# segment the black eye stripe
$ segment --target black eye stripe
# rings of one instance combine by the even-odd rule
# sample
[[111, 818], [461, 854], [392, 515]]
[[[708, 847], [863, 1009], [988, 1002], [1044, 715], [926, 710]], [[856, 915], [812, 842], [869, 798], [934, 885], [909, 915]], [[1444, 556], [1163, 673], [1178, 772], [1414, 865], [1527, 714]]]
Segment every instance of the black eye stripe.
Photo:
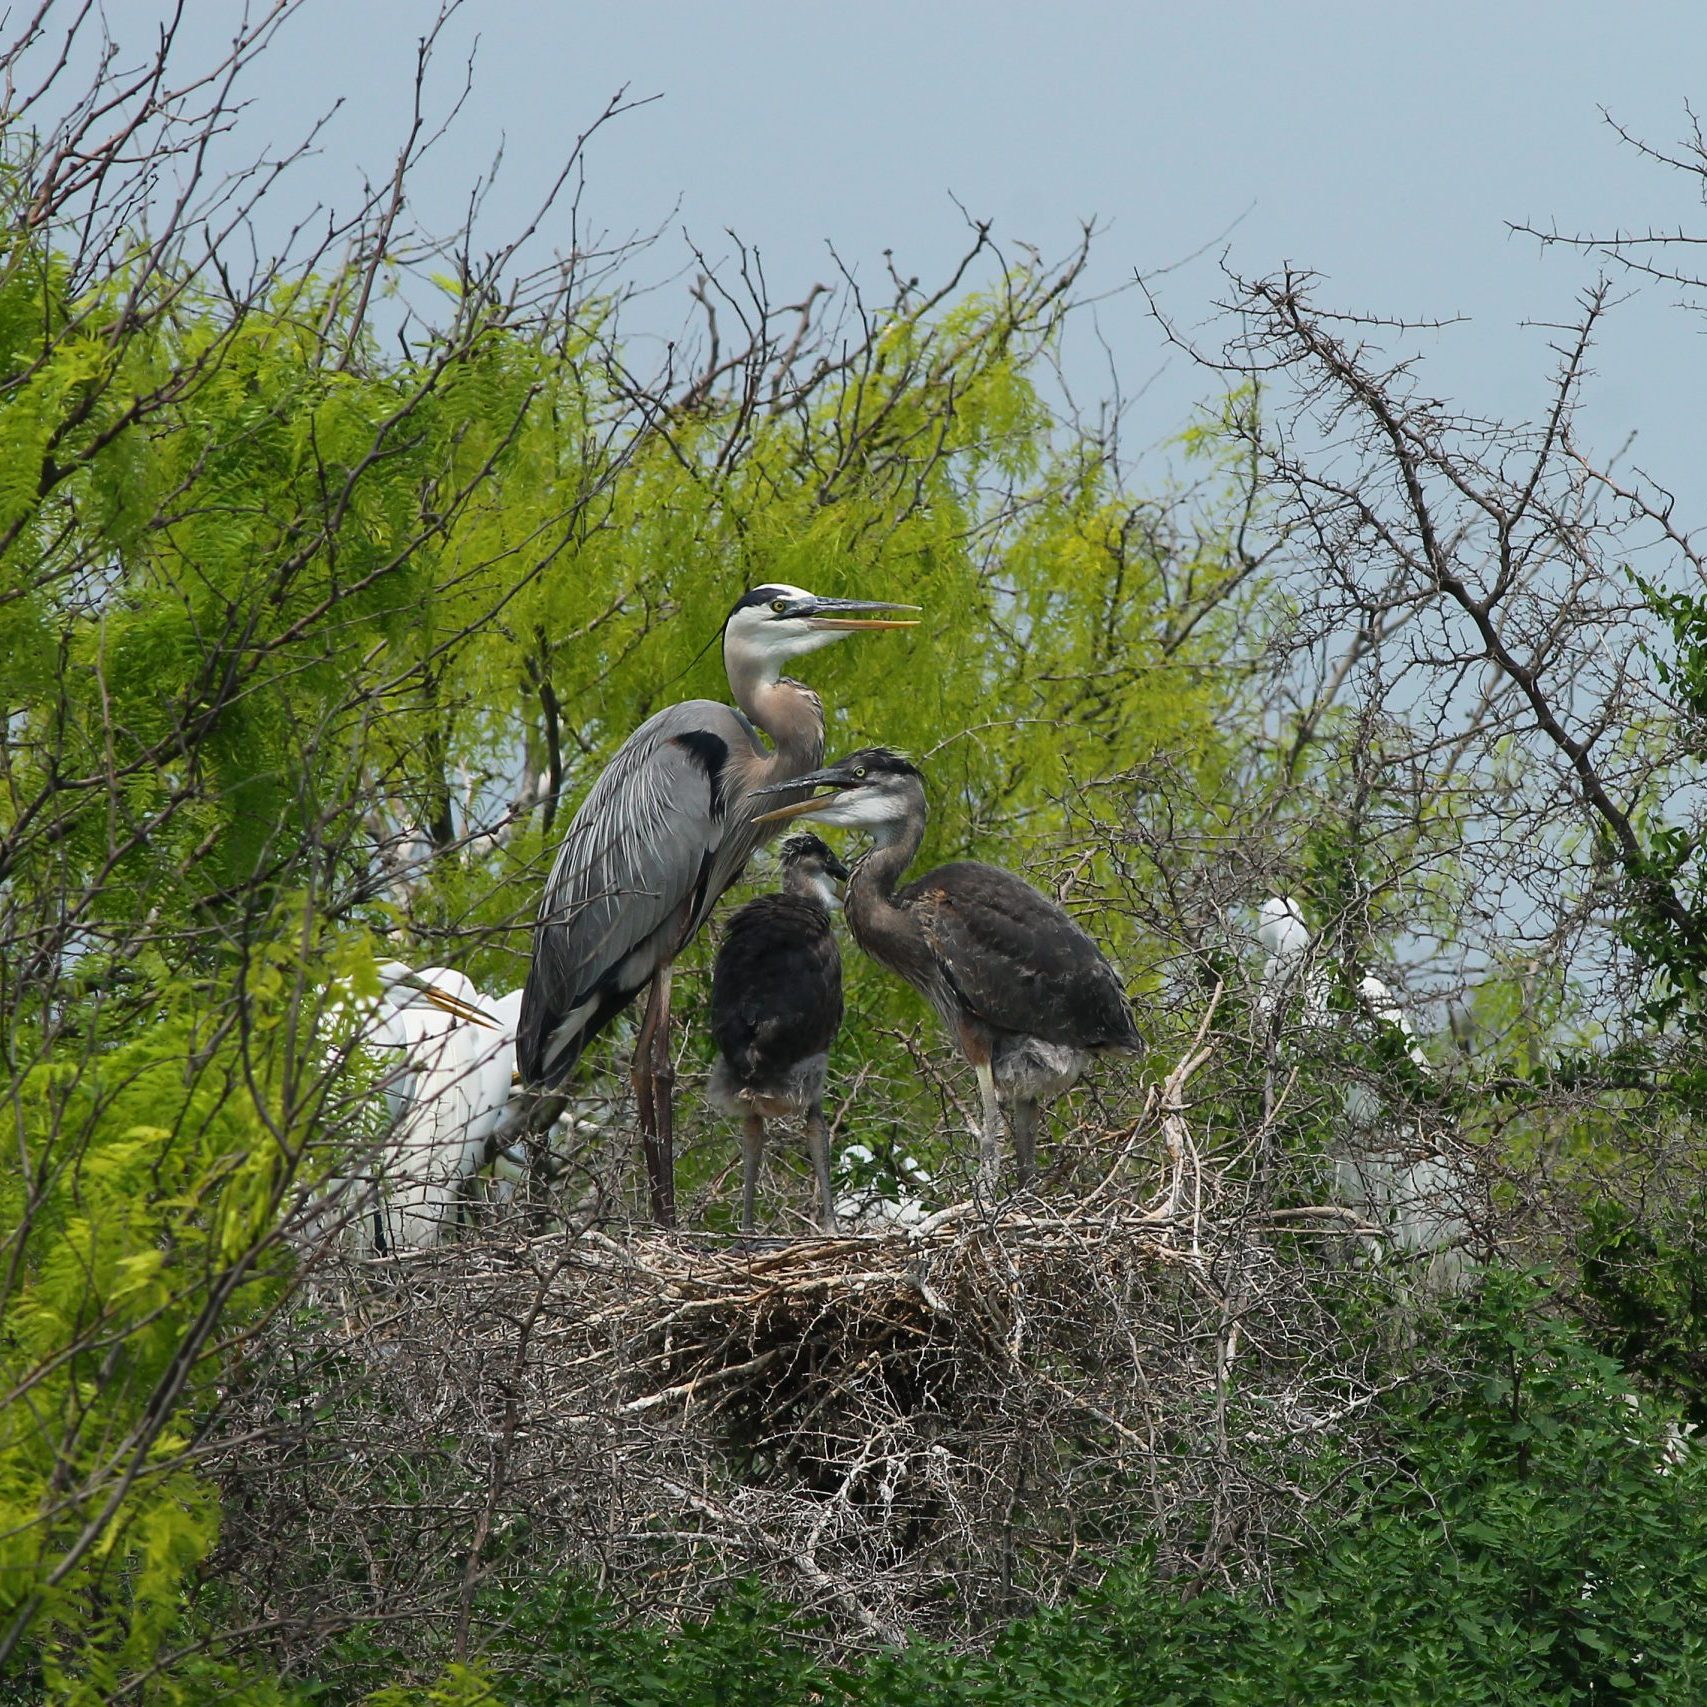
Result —
[[771, 613], [765, 607], [771, 606], [779, 597], [786, 598], [790, 596], [780, 584], [769, 583], [747, 590], [730, 611], [730, 619], [743, 610], [751, 610], [769, 617]]

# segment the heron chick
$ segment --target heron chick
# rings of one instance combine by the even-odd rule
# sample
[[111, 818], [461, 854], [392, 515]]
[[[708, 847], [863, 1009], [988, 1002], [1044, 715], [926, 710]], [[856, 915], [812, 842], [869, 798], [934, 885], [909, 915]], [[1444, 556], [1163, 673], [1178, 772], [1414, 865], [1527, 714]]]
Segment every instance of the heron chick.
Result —
[[1010, 1105], [1018, 1185], [1028, 1184], [1034, 1168], [1039, 1105], [1072, 1088], [1096, 1052], [1137, 1049], [1140, 1040], [1132, 1010], [1114, 969], [1088, 934], [1057, 904], [1011, 872], [977, 861], [946, 863], [897, 891], [897, 883], [922, 844], [928, 814], [922, 774], [908, 759], [888, 749], [870, 748], [796, 779], [794, 784], [832, 791], [762, 813], [761, 823], [809, 817], [823, 824], [871, 830], [875, 845], [852, 866], [843, 901], [851, 932], [863, 950], [912, 985], [932, 1004], [978, 1077], [982, 1100], [980, 1186], [992, 1194], [1000, 1171], [1000, 1101]]
[[743, 1121], [742, 1231], [753, 1232], [756, 1184], [766, 1138], [766, 1119], [805, 1115], [807, 1143], [818, 1187], [821, 1227], [833, 1234], [836, 1224], [823, 1098], [829, 1051], [844, 1015], [840, 955], [831, 923], [831, 909], [838, 904], [832, 880], [846, 880], [847, 870], [816, 835], [799, 834], [781, 844], [782, 891], [750, 900], [731, 919], [714, 965], [711, 993], [711, 1027], [719, 1052], [706, 1093], [714, 1107]]
[[653, 715], [623, 743], [587, 794], [564, 836], [541, 900], [517, 1041], [517, 1063], [526, 1087], [546, 1092], [561, 1088], [587, 1044], [649, 984], [650, 994], [634, 1055], [634, 1082], [654, 1220], [674, 1225], [671, 1089], [674, 1078], [668, 1035], [672, 965], [759, 844], [774, 832], [757, 823], [759, 789], [782, 784], [822, 763], [824, 713], [816, 693], [781, 674], [783, 664], [861, 631], [916, 627], [915, 619], [860, 614], [917, 610], [917, 606], [822, 597], [793, 586], [774, 583], [753, 589], [736, 602], [723, 625], [723, 657], [735, 707], [704, 699], [678, 703]]

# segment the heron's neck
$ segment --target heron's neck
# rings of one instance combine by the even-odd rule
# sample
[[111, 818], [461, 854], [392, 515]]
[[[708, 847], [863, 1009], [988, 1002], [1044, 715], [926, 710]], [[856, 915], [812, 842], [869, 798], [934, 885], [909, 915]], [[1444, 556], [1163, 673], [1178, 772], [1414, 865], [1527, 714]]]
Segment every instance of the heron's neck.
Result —
[[850, 875], [847, 892], [850, 911], [856, 888], [869, 909], [894, 906], [893, 897], [901, 876], [916, 856], [924, 836], [925, 821], [922, 815], [907, 818], [881, 839], [857, 861]]
[[775, 743], [776, 752], [774, 770], [782, 777], [817, 768], [822, 762], [824, 746], [824, 719], [819, 697], [805, 685], [775, 673], [774, 668], [726, 652], [725, 661], [731, 691], [740, 710]]
[[882, 839], [853, 865], [843, 893], [843, 908], [850, 930], [864, 951], [917, 984], [924, 964], [918, 924], [909, 908], [895, 902], [895, 891], [901, 876], [916, 855], [924, 834], [924, 818], [904, 820], [887, 839]]

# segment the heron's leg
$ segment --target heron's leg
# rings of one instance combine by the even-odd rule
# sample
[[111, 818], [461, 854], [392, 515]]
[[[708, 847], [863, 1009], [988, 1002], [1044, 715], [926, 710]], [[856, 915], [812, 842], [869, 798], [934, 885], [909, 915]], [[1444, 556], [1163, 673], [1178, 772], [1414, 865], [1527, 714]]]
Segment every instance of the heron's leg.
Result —
[[672, 1228], [676, 1225], [673, 1146], [673, 1089], [676, 1076], [670, 1042], [670, 1019], [672, 984], [672, 967], [666, 963], [655, 979], [655, 988], [661, 988], [659, 1023], [653, 1039], [652, 1076], [661, 1190], [654, 1202], [654, 1217], [660, 1226]]
[[821, 1229], [828, 1234], [837, 1233], [837, 1226], [832, 1189], [829, 1150], [829, 1132], [821, 1101], [814, 1102], [808, 1114], [805, 1129], [808, 1148], [819, 1190]]
[[1010, 1115], [1014, 1139], [1017, 1187], [1024, 1190], [1030, 1183], [1034, 1173], [1036, 1140], [1039, 1118], [1038, 1102], [1030, 1098], [1015, 1098]]
[[660, 1088], [657, 1064], [660, 1039], [665, 1066], [669, 1066], [668, 1019], [670, 996], [669, 968], [658, 972], [650, 988], [645, 1013], [633, 1056], [633, 1080], [653, 1218], [658, 1227], [669, 1227], [674, 1225], [673, 1163], [667, 1111], [661, 1124], [659, 1116], [660, 1099], [668, 1107], [668, 1083]]
[[744, 1118], [742, 1135], [743, 1157], [742, 1227], [743, 1233], [752, 1234], [755, 1226], [755, 1205], [757, 1181], [766, 1139], [765, 1119], [757, 1112], [749, 1111]]
[[1001, 1120], [991, 1061], [986, 1059], [975, 1066], [983, 1103], [983, 1126], [980, 1139], [979, 1190], [985, 1197], [994, 1198], [999, 1175], [1001, 1132]]
[[652, 1035], [656, 1025], [656, 985], [649, 987], [641, 1025], [635, 1040], [631, 1065], [631, 1080], [635, 1092], [637, 1117], [643, 1142], [647, 1146], [647, 1162], [649, 1179], [652, 1173], [652, 1158], [648, 1140], [655, 1127], [652, 1083], [650, 1078], [649, 1065]]

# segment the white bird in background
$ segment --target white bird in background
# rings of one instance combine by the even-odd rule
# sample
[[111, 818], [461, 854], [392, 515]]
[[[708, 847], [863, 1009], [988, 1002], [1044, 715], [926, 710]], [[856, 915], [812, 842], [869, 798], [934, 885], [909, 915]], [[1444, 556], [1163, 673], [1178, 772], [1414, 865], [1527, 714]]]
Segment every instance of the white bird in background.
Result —
[[910, 1154], [894, 1158], [892, 1165], [881, 1161], [867, 1145], [856, 1143], [845, 1146], [839, 1154], [835, 1173], [840, 1190], [834, 1205], [837, 1225], [845, 1230], [876, 1232], [916, 1227], [931, 1214], [918, 1195], [931, 1190], [933, 1178]]
[[1294, 997], [1302, 997], [1304, 1017], [1312, 1024], [1324, 1023], [1328, 1012], [1328, 983], [1324, 971], [1313, 962], [1314, 937], [1304, 919], [1301, 905], [1293, 898], [1271, 897], [1262, 904], [1257, 936], [1269, 955], [1264, 965], [1255, 1006], [1259, 1018], [1269, 1023]]
[[381, 995], [351, 1004], [357, 1017], [352, 1042], [381, 1066], [389, 1129], [373, 1148], [373, 1173], [365, 1179], [348, 1178], [333, 1184], [335, 1198], [361, 1185], [369, 1197], [350, 1223], [364, 1255], [426, 1249], [438, 1244], [456, 1222], [465, 1185], [487, 1161], [502, 1128], [515, 1077], [515, 1036], [521, 1001], [519, 989], [489, 1003], [465, 975], [439, 966], [414, 971], [397, 961], [380, 964]]
[[1261, 904], [1258, 938], [1269, 952], [1270, 958], [1264, 972], [1265, 980], [1273, 972], [1301, 961], [1313, 945], [1313, 936], [1304, 918], [1300, 903], [1294, 898], [1270, 897]]
[[1431, 1064], [1417, 1039], [1411, 1022], [1389, 987], [1377, 977], [1365, 974], [1360, 980], [1357, 993], [1360, 1004], [1376, 1022], [1394, 1029], [1402, 1040], [1410, 1060], [1425, 1071], [1431, 1070]]
[[[1345, 1090], [1346, 1140], [1333, 1157], [1332, 1190], [1336, 1199], [1383, 1229], [1392, 1252], [1421, 1262], [1426, 1283], [1433, 1291], [1453, 1291], [1467, 1281], [1474, 1267], [1467, 1250], [1472, 1235], [1465, 1211], [1476, 1193], [1473, 1175], [1438, 1144], [1439, 1135], [1417, 1127], [1405, 1131], [1401, 1118], [1381, 1095], [1364, 1083], [1351, 1083]], [[1297, 900], [1272, 897], [1261, 905], [1258, 937], [1268, 951], [1255, 1004], [1256, 1012], [1273, 1025], [1295, 999], [1305, 1024], [1317, 1028], [1331, 1023], [1330, 980], [1316, 961], [1316, 943]], [[1370, 973], [1358, 980], [1359, 1032], [1370, 1042], [1390, 1038], [1420, 1073], [1434, 1073], [1410, 1020], [1389, 986]]]

